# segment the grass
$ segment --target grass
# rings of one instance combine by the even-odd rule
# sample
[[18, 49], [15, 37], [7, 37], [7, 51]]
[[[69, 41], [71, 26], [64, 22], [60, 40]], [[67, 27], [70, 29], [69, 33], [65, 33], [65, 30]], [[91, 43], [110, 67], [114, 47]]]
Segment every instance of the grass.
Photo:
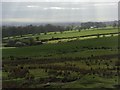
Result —
[[46, 73], [44, 69], [30, 69], [29, 71], [33, 76], [34, 74], [35, 78], [40, 77], [38, 78], [43, 78], [48, 77], [48, 73]]
[[[102, 87], [106, 88], [104, 87], [109, 88], [113, 88], [113, 86], [112, 85], [116, 83], [114, 79], [109, 79], [103, 78], [93, 75], [87, 75], [81, 78], [81, 79], [70, 84], [66, 84], [66, 85], [62, 87], [68, 87], [69, 85], [69, 88], [84, 88], [82, 87], [87, 88], [85, 87], [90, 88], [102, 88]], [[94, 77], [94, 78], [93, 79], [93, 77]]]
[[93, 75], [87, 75], [83, 76], [80, 80], [72, 81], [74, 82], [60, 83], [50, 83], [50, 86], [48, 88], [52, 87], [53, 88], [114, 88], [113, 85], [116, 84], [115, 79], [109, 79], [103, 78]]
[[68, 55], [66, 56], [72, 55], [74, 57], [75, 55], [75, 57], [80, 55], [81, 56], [88, 56], [92, 54], [97, 54], [95, 55], [104, 54], [108, 54], [117, 53], [117, 51], [116, 50], [110, 51], [112, 50], [98, 50], [100, 49], [96, 50], [95, 49], [93, 50], [88, 50], [82, 47], [88, 47], [92, 48], [97, 47], [113, 47], [111, 48], [116, 49], [118, 44], [118, 36], [112, 36], [114, 37], [109, 37], [97, 38], [93, 39], [81, 40], [77, 40], [69, 42], [65, 42], [53, 44], [47, 44], [35, 46], [24, 47], [18, 48], [8, 48], [10, 49], [4, 48], [3, 51], [3, 57], [14, 56], [24, 56], [22, 57], [26, 56], [35, 57], [33, 56], [38, 57], [59, 57], [60, 55], [63, 56]]
[[8, 79], [8, 72], [2, 72], [2, 78], [4, 79]]
[[[97, 29], [85, 30], [81, 30], [81, 32], [77, 31], [78, 30], [69, 31], [65, 31], [61, 34], [60, 32], [57, 32], [55, 35], [54, 32], [48, 32], [47, 35], [44, 35], [43, 33], [39, 35], [40, 34], [37, 34], [33, 36], [32, 34], [24, 35], [24, 37], [33, 37], [33, 38], [38, 37], [42, 40], [43, 39], [51, 39], [52, 37], [56, 38], [60, 38], [73, 37], [82, 36], [96, 34], [100, 34], [111, 33], [118, 32], [118, 29], [114, 28], [110, 29]], [[15, 39], [22, 39], [23, 37], [20, 37], [16, 36]], [[7, 37], [3, 38], [6, 39], [7, 39]]]
[[[109, 68], [113, 68], [114, 67], [117, 60], [117, 58], [110, 58], [106, 60], [97, 58], [98, 59], [91, 59], [91, 61], [88, 60], [90, 59], [84, 60], [82, 60], [78, 58], [78, 60], [77, 60], [73, 58], [82, 57], [86, 57], [86, 58], [92, 55], [95, 56], [107, 55], [118, 54], [118, 50], [117, 49], [119, 40], [118, 42], [118, 36], [108, 36], [110, 37], [104, 36], [106, 37], [94, 38], [86, 39], [82, 40], [80, 39], [76, 39], [72, 41], [67, 40], [66, 42], [54, 43], [47, 43], [42, 45], [13, 48], [3, 48], [3, 56], [5, 61], [9, 60], [7, 57], [13, 56], [16, 57], [29, 57], [33, 58], [30, 60], [34, 61], [37, 57], [39, 61], [39, 57], [40, 58], [46, 59], [45, 58], [51, 59], [49, 58], [55, 59], [54, 61], [49, 63], [49, 61], [41, 64], [42, 63], [35, 63], [29, 62], [29, 64], [27, 63], [16, 63], [17, 60], [10, 60], [10, 62], [14, 62], [10, 64], [8, 63], [4, 66], [8, 66], [10, 70], [11, 69], [17, 67], [15, 66], [20, 64], [20, 65], [24, 67], [36, 67], [34, 68], [29, 68], [29, 72], [36, 78], [31, 82], [25, 80], [20, 78], [12, 80], [13, 79], [9, 80], [8, 76], [8, 72], [3, 72], [3, 76], [4, 80], [3, 81], [4, 85], [8, 85], [12, 82], [13, 86], [17, 84], [17, 86], [23, 85], [20, 83], [28, 83], [28, 87], [43, 87], [47, 85], [48, 88], [114, 88], [114, 86], [112, 86], [117, 84], [117, 80], [116, 82], [117, 76], [116, 77], [113, 75], [109, 77], [110, 76], [107, 77], [101, 76], [103, 73], [107, 73], [107, 67], [105, 63], [109, 64]], [[66, 37], [71, 36], [84, 35], [98, 33], [106, 33], [117, 32], [117, 29], [106, 30], [102, 29], [104, 30], [93, 30], [87, 31], [89, 30], [79, 32], [74, 30], [75, 31], [66, 31], [62, 34], [58, 32], [55, 35], [53, 32], [49, 33], [47, 35], [41, 34], [43, 35], [37, 35], [41, 38], [41, 39], [50, 38], [54, 35], [54, 37]], [[98, 69], [100, 66], [101, 74], [101, 75], [93, 74], [91, 71], [91, 74], [85, 74], [81, 72], [83, 71], [77, 71], [73, 69], [79, 68], [78, 69], [78, 70], [89, 71], [91, 70], [91, 66], [93, 70], [100, 70]], [[51, 76], [55, 79], [53, 79], [53, 81], [48, 82], [50, 81], [45, 80]], [[71, 60], [62, 59], [66, 61], [57, 62], [59, 61], [55, 61], [63, 58], [67, 58]], [[60, 81], [66, 78], [72, 80], [67, 82], [64, 82]], [[101, 49], [101, 47], [108, 47], [111, 49]], [[40, 84], [39, 80], [42, 80], [42, 78], [44, 83]], [[111, 72], [116, 73], [115, 69], [110, 71]], [[57, 78], [61, 80], [53, 82]], [[90, 66], [87, 65], [86, 62], [89, 62]], [[98, 62], [100, 62], [100, 65], [98, 65]], [[61, 72], [63, 73], [61, 74], [57, 74]], [[70, 72], [67, 75], [66, 72]], [[5, 67], [4, 67], [2, 68], [9, 69]], [[32, 37], [36, 37], [36, 35]], [[53, 68], [49, 68], [49, 66], [51, 67]], [[48, 83], [49, 85], [45, 84]], [[39, 67], [43, 66], [42, 67], [42, 68]], [[44, 71], [47, 70], [46, 72]], [[76, 78], [78, 79], [73, 79]]]
[[81, 36], [85, 35], [98, 34], [109, 33], [118, 32], [118, 30], [117, 29], [111, 30], [107, 30], [101, 29], [103, 30], [88, 30], [79, 32], [77, 31], [69, 32], [65, 32], [61, 34], [62, 33], [53, 34], [43, 35], [39, 35], [41, 36], [37, 35], [40, 37], [40, 39], [49, 39], [53, 37], [56, 38], [61, 38], [68, 37]]

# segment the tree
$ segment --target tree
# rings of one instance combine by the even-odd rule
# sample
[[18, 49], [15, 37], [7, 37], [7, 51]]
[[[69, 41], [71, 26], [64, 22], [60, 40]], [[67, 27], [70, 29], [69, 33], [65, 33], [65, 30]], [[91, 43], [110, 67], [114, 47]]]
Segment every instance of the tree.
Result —
[[29, 38], [29, 45], [34, 45], [35, 41], [33, 38]]
[[113, 25], [114, 29], [117, 25], [115, 22]]
[[111, 37], [113, 37], [113, 34], [111, 34]]
[[79, 29], [79, 32], [81, 32], [81, 29]]
[[39, 41], [39, 37], [36, 37], [36, 40]]
[[97, 38], [100, 38], [100, 35], [98, 33]]
[[44, 35], [47, 35], [47, 32], [44, 32]]

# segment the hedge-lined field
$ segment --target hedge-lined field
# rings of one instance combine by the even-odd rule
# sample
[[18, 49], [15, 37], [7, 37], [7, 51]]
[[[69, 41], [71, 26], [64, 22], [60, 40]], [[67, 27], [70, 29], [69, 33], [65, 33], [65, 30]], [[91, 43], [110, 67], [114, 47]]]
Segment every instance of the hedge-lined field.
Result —
[[[27, 87], [31, 88], [85, 88], [118, 88], [119, 86], [118, 81], [120, 66], [119, 68], [120, 63], [118, 60], [119, 55], [118, 51], [120, 47], [119, 48], [118, 43], [119, 41], [118, 36], [111, 36], [111, 34], [108, 38], [107, 36], [82, 40], [78, 39], [71, 41], [55, 43], [49, 44], [51, 43], [47, 43], [35, 46], [18, 47], [14, 48], [3, 48], [3, 74], [3, 87], [14, 88], [14, 87], [23, 88]], [[82, 35], [104, 33], [110, 33], [118, 31], [116, 30], [93, 30], [89, 31], [85, 30], [87, 31], [75, 32], [77, 31], [66, 32], [55, 34], [47, 35], [40, 35], [40, 38], [50, 38], [54, 35], [54, 37], [64, 37]]]
[[[74, 54], [75, 55], [81, 56], [79, 55], [86, 56], [88, 54], [101, 54], [105, 55], [103, 54], [115, 53], [117, 49], [118, 45], [118, 36], [114, 36], [112, 37], [106, 37], [98, 38], [83, 40], [77, 40], [68, 42], [64, 42], [52, 44], [46, 44], [35, 46], [24, 47], [16, 48], [9, 48], [3, 49], [3, 57], [14, 56], [18, 56], [18, 57], [22, 56], [24, 57], [28, 56], [33, 57], [31, 56], [35, 57], [33, 56], [40, 57], [49, 57], [62, 56], [60, 55], [64, 56], [66, 53], [67, 57], [68, 57], [70, 53], [70, 57], [72, 53], [74, 58]], [[114, 50], [111, 50], [112, 49]]]

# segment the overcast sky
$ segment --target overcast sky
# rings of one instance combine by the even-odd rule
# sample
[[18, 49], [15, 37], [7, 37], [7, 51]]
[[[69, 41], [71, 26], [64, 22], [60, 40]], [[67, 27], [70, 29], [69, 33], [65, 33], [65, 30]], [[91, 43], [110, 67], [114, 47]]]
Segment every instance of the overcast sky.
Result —
[[[55, 2], [52, 0], [53, 2], [48, 2], [48, 0], [45, 1], [47, 2], [43, 1], [45, 2], [2, 2], [2, 22], [5, 23], [14, 23], [12, 22], [21, 23], [36, 23], [41, 22], [39, 23], [46, 22], [79, 22], [96, 21], [108, 21], [117, 20], [118, 18], [118, 3], [116, 2], [117, 0], [114, 2], [110, 1], [112, 2], [75, 2], [76, 0], [73, 2], [57, 2], [58, 0]], [[10, 0], [6, 0], [4, 1], [8, 1]], [[21, 0], [17, 0], [19, 1]]]
[[120, 1], [120, 0], [0, 0], [3, 2], [13, 2], [11, 1], [16, 2], [29, 2], [27, 1], [32, 2], [116, 2]]

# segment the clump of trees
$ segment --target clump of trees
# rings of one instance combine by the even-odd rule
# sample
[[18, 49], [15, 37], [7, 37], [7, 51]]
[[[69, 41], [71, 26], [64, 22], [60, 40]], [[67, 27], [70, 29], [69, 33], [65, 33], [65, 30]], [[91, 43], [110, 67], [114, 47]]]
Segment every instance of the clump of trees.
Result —
[[20, 40], [15, 40], [9, 39], [6, 45], [4, 46], [7, 47], [21, 47], [26, 46], [39, 45], [43, 44], [42, 41], [40, 41], [39, 37], [36, 37], [36, 40], [32, 38], [28, 38]]
[[86, 23], [81, 23], [81, 25], [77, 26], [73, 25], [63, 26], [58, 26], [49, 24], [45, 25], [33, 26], [34, 25], [22, 26], [2, 26], [2, 35], [3, 33], [2, 37], [19, 36], [18, 35], [22, 37], [24, 35], [29, 34], [33, 34], [34, 35], [40, 33], [38, 34], [43, 33], [46, 35], [48, 31], [49, 32], [57, 32], [58, 31], [62, 33], [63, 31], [67, 30], [71, 30], [78, 29], [80, 31], [82, 29], [90, 29], [91, 27], [98, 28], [102, 27], [106, 27], [106, 24], [102, 22], [88, 22]]
[[87, 22], [85, 23], [81, 23], [81, 28], [84, 29], [97, 28], [101, 28], [106, 27], [106, 24], [102, 22]]
[[2, 37], [19, 36], [18, 35], [22, 36], [27, 34], [31, 34], [44, 33], [46, 36], [47, 32], [51, 32], [60, 31], [60, 32], [65, 30], [65, 27], [63, 26], [57, 26], [49, 24], [46, 25], [34, 26], [33, 25], [23, 26], [2, 26], [2, 35], [3, 33]]

